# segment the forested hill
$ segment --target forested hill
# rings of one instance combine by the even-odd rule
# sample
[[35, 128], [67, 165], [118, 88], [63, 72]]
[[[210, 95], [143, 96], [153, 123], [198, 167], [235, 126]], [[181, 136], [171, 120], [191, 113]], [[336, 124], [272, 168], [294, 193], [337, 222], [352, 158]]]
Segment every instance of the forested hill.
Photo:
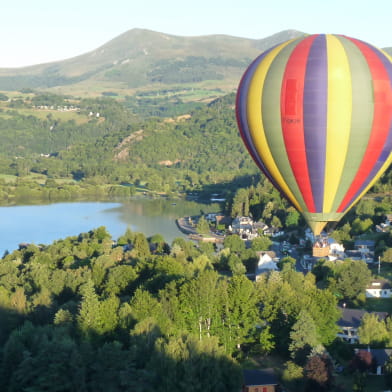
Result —
[[[95, 184], [134, 184], [144, 186], [153, 191], [170, 192], [194, 191], [207, 186], [216, 186], [223, 190], [222, 183], [230, 183], [234, 180], [249, 178], [259, 172], [246, 151], [238, 132], [234, 107], [235, 95], [231, 94], [190, 110], [185, 114], [168, 117], [141, 117], [136, 106], [127, 107], [111, 98], [77, 100], [48, 94], [26, 93], [15, 99], [0, 101], [0, 175], [5, 176], [6, 182], [39, 177], [42, 184], [48, 179], [62, 180]], [[9, 196], [13, 191], [5, 188], [3, 194], [0, 188], [0, 198]]]
[[[129, 192], [132, 188], [119, 185], [124, 184], [138, 186], [148, 190], [170, 194], [203, 192], [207, 195], [214, 193], [232, 195], [237, 188], [257, 183], [259, 171], [246, 150], [239, 134], [235, 116], [235, 95], [232, 93], [206, 104], [195, 105], [179, 101], [175, 103], [161, 99], [140, 98], [141, 105], [129, 100], [122, 103], [112, 98], [80, 99], [55, 95], [30, 92], [17, 94], [11, 98], [0, 93], [0, 203], [11, 203], [18, 199], [18, 192], [28, 200], [46, 198], [45, 191], [63, 198], [73, 198], [76, 187], [88, 184], [95, 186], [113, 185], [119, 187], [115, 192]], [[381, 180], [388, 188], [390, 173]], [[379, 192], [385, 193], [387, 189], [378, 187]], [[53, 189], [40, 186], [45, 183]], [[153, 112], [162, 116], [151, 116]]]
[[283, 31], [272, 36], [258, 40], [219, 35], [192, 37], [182, 37], [141, 29], [135, 29], [128, 31], [93, 51], [68, 60], [15, 69], [0, 69], [0, 90], [18, 90], [22, 88], [48, 89], [52, 88], [63, 93], [99, 95], [106, 90], [120, 94], [131, 94], [137, 89], [171, 89], [179, 86], [202, 87], [206, 90], [216, 90], [231, 91], [237, 86], [239, 78], [252, 59], [266, 49], [276, 44], [304, 34], [294, 30]]

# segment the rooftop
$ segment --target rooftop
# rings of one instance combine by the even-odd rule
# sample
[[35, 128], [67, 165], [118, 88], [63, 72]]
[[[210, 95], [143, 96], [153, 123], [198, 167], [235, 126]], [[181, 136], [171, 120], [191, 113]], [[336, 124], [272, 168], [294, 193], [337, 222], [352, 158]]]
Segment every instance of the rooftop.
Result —
[[278, 380], [272, 368], [268, 368], [266, 369], [251, 369], [253, 370], [247, 369], [243, 370], [244, 384], [247, 386], [270, 385], [278, 385]]
[[[358, 328], [364, 315], [370, 312], [366, 312], [365, 310], [358, 309], [340, 308], [338, 308], [342, 311], [342, 315], [338, 322], [337, 321], [338, 326], [343, 327], [347, 327]], [[372, 314], [376, 314], [378, 315], [380, 319], [384, 319], [388, 316], [388, 312], [371, 312]]]

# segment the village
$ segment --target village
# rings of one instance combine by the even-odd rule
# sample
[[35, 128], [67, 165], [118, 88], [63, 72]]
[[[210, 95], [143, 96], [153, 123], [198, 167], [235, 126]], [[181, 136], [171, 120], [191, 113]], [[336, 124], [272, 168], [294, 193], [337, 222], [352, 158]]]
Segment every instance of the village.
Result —
[[[320, 260], [326, 260], [330, 262], [338, 262], [347, 259], [364, 262], [369, 267], [380, 274], [380, 257], [375, 258], [375, 240], [355, 238], [353, 249], [348, 249], [324, 232], [316, 238], [308, 227], [303, 238], [298, 238], [298, 244], [292, 244], [288, 241], [289, 235], [284, 230], [268, 226], [262, 222], [255, 222], [251, 217], [241, 216], [233, 219], [218, 213], [208, 213], [203, 216], [182, 218], [177, 221], [179, 228], [193, 240], [209, 242], [213, 242], [217, 248], [222, 248], [225, 237], [232, 235], [237, 235], [249, 246], [254, 239], [260, 236], [266, 236], [270, 238], [272, 243], [269, 250], [260, 251], [256, 252], [258, 257], [254, 272], [247, 272], [247, 277], [253, 281], [259, 281], [263, 275], [280, 270], [281, 260], [288, 257], [295, 260], [295, 269], [305, 274], [312, 270]], [[351, 308], [344, 302], [338, 305], [341, 316], [337, 323], [339, 330], [336, 336], [348, 344], [353, 346], [355, 354], [360, 355], [362, 350], [370, 354], [373, 359], [372, 375], [384, 375], [384, 366], [392, 353], [392, 348], [385, 348], [373, 347], [369, 345], [365, 348], [361, 345], [358, 330], [363, 323], [364, 318], [373, 317], [380, 322], [386, 322], [390, 313], [383, 311], [368, 311], [364, 309]], [[372, 278], [363, 294], [366, 299], [374, 300], [392, 298], [392, 283], [386, 278]], [[270, 372], [263, 371], [258, 373], [253, 371], [246, 375], [251, 384], [258, 379], [258, 386], [263, 387], [279, 382]], [[388, 214], [383, 222], [374, 228], [375, 232], [382, 233], [390, 231], [392, 227], [392, 214]], [[197, 230], [198, 222], [203, 218], [209, 223], [210, 233], [202, 235]], [[336, 362], [335, 367], [336, 371], [343, 371], [343, 366]]]
[[[233, 218], [217, 213], [208, 213], [203, 216], [179, 218], [176, 222], [180, 230], [194, 240], [206, 242], [211, 242], [220, 245], [228, 235], [237, 235], [249, 246], [254, 239], [261, 236], [268, 236], [272, 242], [271, 249], [261, 252], [259, 261], [253, 277], [256, 281], [258, 275], [268, 270], [277, 270], [277, 264], [282, 256], [290, 256], [296, 259], [298, 271], [310, 271], [320, 258], [332, 261], [343, 260], [347, 258], [364, 261], [367, 265], [372, 265], [377, 262], [375, 258], [375, 241], [359, 238], [355, 240], [353, 249], [345, 249], [343, 245], [323, 232], [316, 239], [311, 230], [307, 227], [304, 237], [298, 238], [297, 244], [292, 244], [287, 240], [291, 234], [275, 227], [270, 227], [262, 221], [255, 222], [251, 217], [243, 216]], [[376, 231], [388, 231], [392, 226], [392, 214], [388, 214], [384, 222], [376, 226]], [[209, 233], [200, 234], [197, 227], [201, 218], [208, 222], [209, 228]]]

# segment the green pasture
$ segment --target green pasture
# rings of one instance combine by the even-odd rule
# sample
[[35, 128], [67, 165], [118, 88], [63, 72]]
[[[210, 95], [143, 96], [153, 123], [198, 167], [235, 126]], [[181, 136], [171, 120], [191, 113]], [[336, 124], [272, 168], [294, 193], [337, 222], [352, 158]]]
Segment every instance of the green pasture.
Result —
[[0, 118], [11, 118], [13, 112], [18, 113], [24, 116], [33, 116], [43, 120], [47, 118], [50, 115], [54, 120], [67, 122], [66, 121], [74, 120], [78, 124], [82, 124], [87, 122], [89, 118], [85, 115], [82, 115], [76, 112], [68, 111], [51, 110], [47, 110], [31, 108], [9, 108], [3, 106], [3, 110], [0, 114]]

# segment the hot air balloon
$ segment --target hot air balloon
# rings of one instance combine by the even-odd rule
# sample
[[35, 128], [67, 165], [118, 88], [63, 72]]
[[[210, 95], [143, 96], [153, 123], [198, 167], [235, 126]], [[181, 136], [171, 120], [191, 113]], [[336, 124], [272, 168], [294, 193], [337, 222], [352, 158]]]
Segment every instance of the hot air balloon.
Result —
[[327, 222], [340, 220], [343, 216], [370, 188], [388, 167], [392, 160], [392, 59], [384, 52], [365, 42], [342, 35], [318, 34], [301, 37], [282, 43], [266, 51], [254, 60], [243, 75], [237, 92], [236, 111], [239, 130], [247, 149], [258, 166], [273, 184], [302, 214], [315, 235], [319, 235]]

